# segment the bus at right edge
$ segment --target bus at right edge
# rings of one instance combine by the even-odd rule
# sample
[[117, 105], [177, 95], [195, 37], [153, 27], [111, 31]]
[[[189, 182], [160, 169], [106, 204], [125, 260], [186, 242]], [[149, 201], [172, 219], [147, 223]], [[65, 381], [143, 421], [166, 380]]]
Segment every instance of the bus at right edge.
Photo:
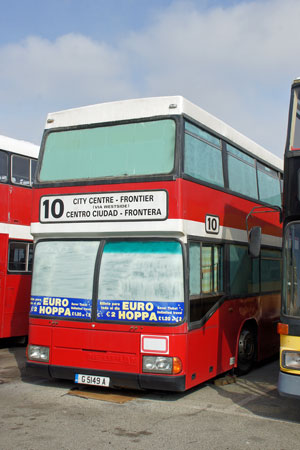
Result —
[[280, 335], [280, 370], [278, 384], [279, 393], [283, 396], [300, 398], [300, 78], [294, 81], [292, 85], [287, 134], [287, 140], [284, 161], [283, 218], [284, 216], [283, 235], [283, 270], [282, 303], [280, 323], [278, 325], [278, 331]]

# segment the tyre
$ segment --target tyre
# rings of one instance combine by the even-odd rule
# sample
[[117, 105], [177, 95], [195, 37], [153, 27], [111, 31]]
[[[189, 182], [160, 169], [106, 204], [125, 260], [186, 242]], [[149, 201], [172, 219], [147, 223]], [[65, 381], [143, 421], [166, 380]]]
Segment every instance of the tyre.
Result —
[[248, 327], [244, 327], [241, 332], [239, 337], [238, 346], [238, 362], [236, 371], [238, 375], [243, 375], [249, 372], [252, 368], [256, 360], [257, 350], [257, 345], [256, 334], [253, 328]]

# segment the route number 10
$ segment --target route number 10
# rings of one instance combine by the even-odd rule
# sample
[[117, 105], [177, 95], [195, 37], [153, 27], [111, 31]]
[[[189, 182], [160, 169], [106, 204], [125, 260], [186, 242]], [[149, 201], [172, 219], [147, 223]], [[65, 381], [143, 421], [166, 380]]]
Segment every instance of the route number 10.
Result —
[[220, 227], [219, 222], [220, 224], [219, 218], [218, 216], [208, 215], [206, 215], [205, 220], [205, 229], [206, 233], [213, 234], [218, 234], [220, 230]]
[[47, 199], [42, 202], [42, 211], [41, 211], [43, 219], [49, 219], [49, 218], [53, 219], [57, 219], [61, 218], [64, 212], [64, 204], [62, 200], [57, 198], [53, 198], [50, 203], [49, 199]]

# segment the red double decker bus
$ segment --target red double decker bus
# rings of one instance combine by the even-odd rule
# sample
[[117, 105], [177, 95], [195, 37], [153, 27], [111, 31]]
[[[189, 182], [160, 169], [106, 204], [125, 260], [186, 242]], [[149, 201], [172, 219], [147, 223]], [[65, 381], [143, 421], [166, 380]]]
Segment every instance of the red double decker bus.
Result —
[[277, 214], [252, 215], [248, 221], [248, 227], [260, 226], [262, 230], [262, 247], [259, 257], [251, 258], [248, 253], [246, 217], [254, 207], [269, 208], [281, 204], [282, 161], [222, 122], [180, 96], [122, 101], [97, 105], [49, 114], [43, 139], [34, 188], [32, 231], [35, 243], [35, 253], [31, 299], [29, 342], [27, 351], [28, 363], [46, 375], [73, 380], [78, 383], [115, 387], [183, 391], [234, 368], [240, 373], [248, 372], [255, 362], [278, 351], [278, 337], [276, 329], [280, 308], [281, 248], [281, 228]]
[[37, 162], [39, 147], [31, 143], [6, 137], [0, 135], [0, 338], [6, 338], [24, 336], [28, 335], [28, 330], [32, 265], [33, 246], [30, 228], [32, 193], [32, 182]]

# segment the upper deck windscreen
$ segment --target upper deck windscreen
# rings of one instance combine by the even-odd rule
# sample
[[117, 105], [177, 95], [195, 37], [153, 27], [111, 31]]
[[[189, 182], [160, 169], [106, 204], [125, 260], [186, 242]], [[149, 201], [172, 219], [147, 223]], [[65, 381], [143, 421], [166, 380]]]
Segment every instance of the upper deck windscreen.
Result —
[[166, 174], [172, 172], [174, 165], [176, 124], [173, 119], [164, 119], [107, 126], [103, 126], [57, 131], [52, 131], [46, 136], [44, 151], [38, 180], [42, 182], [65, 181], [84, 179], [93, 179], [111, 177], [121, 177]]
[[292, 103], [291, 116], [290, 118], [291, 122], [290, 127], [290, 131], [289, 150], [300, 150], [300, 86], [292, 90], [292, 100], [291, 98]]

